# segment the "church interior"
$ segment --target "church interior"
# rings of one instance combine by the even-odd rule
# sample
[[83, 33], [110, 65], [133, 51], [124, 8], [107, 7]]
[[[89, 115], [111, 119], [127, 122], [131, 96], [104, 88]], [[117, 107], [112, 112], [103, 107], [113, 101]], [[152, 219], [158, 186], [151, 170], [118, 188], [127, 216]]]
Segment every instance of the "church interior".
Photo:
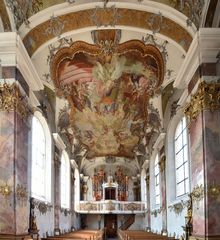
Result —
[[220, 35], [220, 0], [4, 0], [0, 0], [0, 239], [28, 240], [33, 239], [70, 239], [99, 240], [103, 239], [134, 240], [187, 240], [220, 239]]

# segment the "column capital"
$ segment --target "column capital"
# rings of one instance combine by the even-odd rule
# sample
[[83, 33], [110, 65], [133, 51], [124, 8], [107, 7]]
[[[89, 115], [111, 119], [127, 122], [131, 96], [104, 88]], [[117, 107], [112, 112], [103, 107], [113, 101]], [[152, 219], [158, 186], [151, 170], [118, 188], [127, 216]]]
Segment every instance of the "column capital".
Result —
[[219, 102], [220, 96], [220, 83], [218, 83], [214, 82], [208, 83], [204, 81], [200, 83], [196, 93], [192, 96], [189, 104], [185, 107], [185, 111], [184, 112], [191, 122], [196, 119], [199, 114], [204, 110], [209, 110], [213, 111], [219, 109], [220, 109], [220, 100]]

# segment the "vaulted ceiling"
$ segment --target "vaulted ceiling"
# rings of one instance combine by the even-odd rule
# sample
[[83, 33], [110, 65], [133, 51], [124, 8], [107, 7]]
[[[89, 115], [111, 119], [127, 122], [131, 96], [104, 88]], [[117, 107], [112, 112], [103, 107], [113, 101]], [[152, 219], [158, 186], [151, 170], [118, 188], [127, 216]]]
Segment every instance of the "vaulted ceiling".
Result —
[[148, 157], [156, 138], [163, 128], [163, 111], [166, 106], [168, 92], [180, 69], [195, 34], [199, 26], [212, 26], [215, 22], [215, 9], [219, 8], [219, 1], [213, 0], [211, 5], [210, 1], [196, 0], [117, 0], [113, 1], [65, 0], [5, 0], [0, 3], [2, 27], [6, 31], [18, 31], [42, 81], [48, 92], [56, 97], [56, 107], [55, 116], [57, 128], [67, 146], [70, 155], [82, 169], [93, 168], [101, 164], [127, 164], [136, 172]]

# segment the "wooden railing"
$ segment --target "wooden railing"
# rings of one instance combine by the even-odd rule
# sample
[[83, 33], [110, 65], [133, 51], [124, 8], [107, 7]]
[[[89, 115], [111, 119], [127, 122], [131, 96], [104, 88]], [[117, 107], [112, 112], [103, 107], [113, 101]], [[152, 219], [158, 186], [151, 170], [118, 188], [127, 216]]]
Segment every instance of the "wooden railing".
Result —
[[118, 228], [121, 230], [126, 230], [134, 223], [135, 219], [135, 214], [129, 214], [129, 215], [125, 217], [124, 215], [125, 219], [126, 218], [122, 225]]

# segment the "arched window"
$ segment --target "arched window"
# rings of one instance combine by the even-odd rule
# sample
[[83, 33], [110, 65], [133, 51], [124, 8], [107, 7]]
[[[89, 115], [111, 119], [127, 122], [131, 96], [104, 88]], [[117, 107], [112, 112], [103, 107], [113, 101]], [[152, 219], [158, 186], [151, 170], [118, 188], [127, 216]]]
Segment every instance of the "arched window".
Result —
[[189, 174], [188, 153], [188, 140], [186, 123], [186, 119], [185, 117], [181, 119], [181, 120], [177, 126], [175, 133], [175, 162], [176, 182], [176, 195], [177, 197], [185, 194], [189, 192]]
[[155, 201], [156, 205], [159, 205], [160, 203], [160, 185], [159, 170], [159, 157], [157, 153], [155, 160], [154, 167], [155, 186]]
[[32, 119], [32, 153], [31, 157], [32, 161], [31, 160], [32, 165], [31, 178], [31, 195], [36, 198], [46, 201], [51, 201], [51, 139], [50, 132], [45, 119], [40, 112], [36, 112]]
[[66, 208], [70, 208], [70, 165], [68, 156], [66, 152], [64, 150], [61, 157], [61, 207]]

